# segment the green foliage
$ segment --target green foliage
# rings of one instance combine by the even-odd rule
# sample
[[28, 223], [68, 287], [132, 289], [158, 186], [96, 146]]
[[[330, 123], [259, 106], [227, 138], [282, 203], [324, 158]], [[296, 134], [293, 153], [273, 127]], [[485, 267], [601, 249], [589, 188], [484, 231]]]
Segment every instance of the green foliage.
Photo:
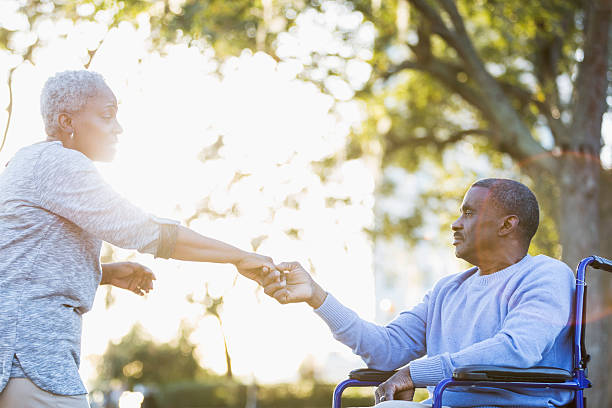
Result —
[[214, 380], [203, 382], [198, 382], [190, 381], [176, 382], [159, 387], [157, 392], [154, 397], [159, 406], [166, 407], [182, 408], [211, 406], [218, 407], [243, 407], [246, 400], [246, 386], [234, 381]]
[[195, 346], [189, 342], [188, 337], [190, 331], [183, 326], [175, 344], [159, 344], [148, 338], [142, 327], [136, 325], [118, 344], [110, 343], [98, 364], [97, 388], [104, 389], [113, 381], [118, 381], [131, 389], [135, 384], [146, 384], [161, 385], [181, 381], [192, 380], [209, 374], [199, 366], [193, 354]]
[[[212, 407], [241, 408], [245, 406], [248, 398], [256, 398], [258, 408], [277, 408], [281, 407], [304, 408], [321, 408], [330, 406], [335, 384], [320, 383], [312, 376], [291, 384], [259, 385], [255, 384], [247, 385], [235, 379], [213, 375], [199, 367], [193, 356], [194, 347], [188, 340], [189, 330], [183, 327], [176, 340], [170, 343], [158, 344], [149, 339], [142, 327], [134, 326], [131, 331], [116, 344], [109, 344], [98, 366], [99, 375], [95, 389], [106, 391], [111, 383], [119, 382], [131, 390], [137, 384], [146, 384], [152, 393], [148, 398], [154, 400], [156, 406], [177, 408], [198, 407]], [[343, 395], [343, 403], [349, 406], [371, 406], [373, 402], [373, 389], [350, 389]], [[425, 390], [417, 390], [416, 400], [426, 399], [427, 394]]]
[[[181, 382], [160, 387], [154, 398], [159, 406], [171, 406], [175, 408], [200, 407], [210, 407], [241, 408], [246, 405], [248, 386], [238, 382], [223, 380], [214, 380], [205, 382]], [[257, 408], [280, 408], [284, 407], [301, 408], [322, 408], [331, 406], [332, 397], [335, 384], [315, 383], [307, 383], [266, 385], [255, 385], [256, 390]], [[352, 388], [347, 390], [343, 395], [343, 406], [360, 407], [372, 406], [374, 402], [373, 393], [373, 388], [359, 389]], [[418, 389], [414, 400], [424, 400], [428, 393], [422, 389]]]
[[176, 42], [183, 37], [189, 41], [202, 41], [213, 46], [217, 54], [224, 57], [239, 54], [243, 49], [264, 50], [272, 53], [272, 43], [275, 34], [285, 29], [295, 12], [295, 7], [303, 7], [305, 2], [299, 1], [280, 0], [260, 1], [234, 0], [230, 2], [222, 0], [188, 0], [173, 8], [169, 8], [167, 4], [165, 8], [153, 14], [152, 24], [155, 28], [154, 39], [155, 43]]

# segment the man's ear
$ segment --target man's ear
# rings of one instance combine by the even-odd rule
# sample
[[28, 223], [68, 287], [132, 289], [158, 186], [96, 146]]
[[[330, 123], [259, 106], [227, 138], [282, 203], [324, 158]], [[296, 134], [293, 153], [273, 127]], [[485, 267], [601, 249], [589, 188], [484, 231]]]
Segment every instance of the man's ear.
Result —
[[73, 133], [73, 131], [72, 118], [70, 114], [62, 112], [58, 115], [58, 119], [57, 119], [59, 127], [64, 133], [69, 134]]
[[498, 231], [498, 236], [506, 236], [511, 233], [517, 229], [519, 224], [519, 220], [518, 216], [514, 215], [507, 215], [502, 218], [502, 223]]

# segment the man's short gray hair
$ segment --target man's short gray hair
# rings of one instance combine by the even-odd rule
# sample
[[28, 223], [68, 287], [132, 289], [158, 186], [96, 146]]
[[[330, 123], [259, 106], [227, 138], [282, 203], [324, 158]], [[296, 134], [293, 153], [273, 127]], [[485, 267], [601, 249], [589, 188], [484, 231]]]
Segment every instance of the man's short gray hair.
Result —
[[487, 188], [492, 199], [491, 202], [503, 211], [505, 215], [512, 214], [518, 216], [519, 220], [518, 229], [528, 245], [538, 229], [539, 221], [539, 207], [538, 202], [534, 194], [528, 187], [521, 183], [513, 180], [507, 179], [490, 178], [478, 180], [471, 186]]
[[46, 132], [50, 136], [54, 137], [59, 135], [60, 129], [58, 123], [58, 116], [62, 113], [74, 113], [80, 111], [86, 103], [88, 98], [96, 95], [102, 89], [108, 86], [101, 74], [95, 72], [83, 70], [60, 72], [49, 78], [46, 82], [42, 90], [40, 101], [40, 106]]

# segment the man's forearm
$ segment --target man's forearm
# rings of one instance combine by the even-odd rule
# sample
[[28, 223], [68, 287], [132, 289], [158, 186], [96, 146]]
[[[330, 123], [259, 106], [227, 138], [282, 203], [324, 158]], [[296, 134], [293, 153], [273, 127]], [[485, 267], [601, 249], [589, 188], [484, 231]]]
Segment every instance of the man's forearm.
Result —
[[204, 236], [184, 226], [178, 226], [177, 238], [174, 250], [171, 256], [173, 259], [190, 261], [223, 263], [229, 263], [236, 264], [245, 256], [246, 252], [229, 244], [210, 238]]

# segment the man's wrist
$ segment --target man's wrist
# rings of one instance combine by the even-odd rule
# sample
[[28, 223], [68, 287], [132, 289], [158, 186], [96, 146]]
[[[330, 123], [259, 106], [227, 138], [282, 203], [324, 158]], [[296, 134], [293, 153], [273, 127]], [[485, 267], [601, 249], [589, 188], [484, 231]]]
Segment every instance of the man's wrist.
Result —
[[318, 309], [324, 302], [327, 296], [327, 292], [322, 289], [315, 281], [314, 283], [313, 293], [312, 295], [307, 301], [308, 304], [314, 309]]
[[414, 387], [414, 383], [412, 379], [410, 368], [410, 364], [409, 364], [402, 369], [402, 370], [406, 376], [409, 382], [409, 384], [413, 389]]

